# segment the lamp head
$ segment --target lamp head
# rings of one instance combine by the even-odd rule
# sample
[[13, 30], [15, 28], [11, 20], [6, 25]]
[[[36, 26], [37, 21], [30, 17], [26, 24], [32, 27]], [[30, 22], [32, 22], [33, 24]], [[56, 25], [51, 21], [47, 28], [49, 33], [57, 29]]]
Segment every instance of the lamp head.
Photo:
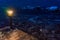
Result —
[[12, 17], [14, 14], [14, 10], [10, 8], [8, 10], [7, 8], [7, 12], [6, 10], [8, 16]]

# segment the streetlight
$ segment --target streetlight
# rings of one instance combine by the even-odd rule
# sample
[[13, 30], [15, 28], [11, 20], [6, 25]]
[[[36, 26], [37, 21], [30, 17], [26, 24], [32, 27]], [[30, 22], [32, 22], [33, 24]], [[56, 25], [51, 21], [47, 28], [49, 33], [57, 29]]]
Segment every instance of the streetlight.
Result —
[[7, 15], [10, 17], [12, 17], [14, 13], [15, 12], [11, 9], [8, 9], [7, 11]]
[[13, 29], [12, 24], [12, 18], [14, 15], [14, 10], [12, 8], [8, 8], [6, 12], [8, 17], [9, 17], [10, 21], [9, 19], [10, 27], [12, 29]]

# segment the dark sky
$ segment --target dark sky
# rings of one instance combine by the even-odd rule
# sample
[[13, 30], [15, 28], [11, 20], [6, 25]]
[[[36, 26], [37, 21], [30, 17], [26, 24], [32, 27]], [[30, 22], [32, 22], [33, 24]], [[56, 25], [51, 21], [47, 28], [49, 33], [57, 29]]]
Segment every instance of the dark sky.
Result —
[[18, 6], [22, 7], [27, 6], [35, 6], [33, 7], [38, 6], [46, 7], [51, 6], [59, 6], [60, 4], [60, 0], [0, 0], [0, 6]]

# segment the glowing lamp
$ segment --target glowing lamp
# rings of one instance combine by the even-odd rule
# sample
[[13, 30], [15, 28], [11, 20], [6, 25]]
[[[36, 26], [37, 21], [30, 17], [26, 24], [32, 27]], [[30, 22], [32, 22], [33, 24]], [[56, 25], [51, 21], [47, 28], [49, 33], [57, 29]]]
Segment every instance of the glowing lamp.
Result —
[[14, 10], [12, 9], [8, 9], [7, 11], [7, 15], [11, 17], [14, 15]]

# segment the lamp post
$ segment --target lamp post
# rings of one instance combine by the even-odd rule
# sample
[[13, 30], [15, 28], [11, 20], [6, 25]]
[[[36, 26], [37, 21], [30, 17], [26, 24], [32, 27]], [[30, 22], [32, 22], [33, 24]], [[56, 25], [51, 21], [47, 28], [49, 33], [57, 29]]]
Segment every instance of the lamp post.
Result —
[[11, 29], [13, 29], [12, 24], [12, 18], [14, 14], [14, 10], [10, 8], [8, 9], [7, 9], [6, 13], [7, 11], [7, 15], [9, 18], [9, 25]]

